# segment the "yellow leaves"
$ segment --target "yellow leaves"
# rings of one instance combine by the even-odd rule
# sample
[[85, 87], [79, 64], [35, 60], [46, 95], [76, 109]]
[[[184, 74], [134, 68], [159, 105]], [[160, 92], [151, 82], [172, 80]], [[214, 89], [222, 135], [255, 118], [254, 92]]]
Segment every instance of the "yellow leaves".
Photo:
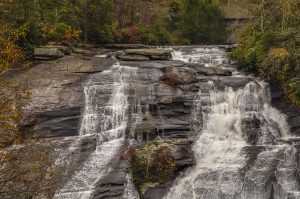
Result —
[[20, 84], [20, 82], [9, 81], [0, 77], [0, 149], [7, 147], [11, 145], [20, 141], [22, 137], [20, 132], [19, 127], [22, 121], [22, 113], [21, 108], [24, 104], [28, 100], [30, 93], [26, 87], [26, 84]]
[[41, 30], [44, 35], [51, 37], [53, 34], [54, 36], [55, 31], [55, 27], [51, 25], [47, 24], [44, 24]]
[[0, 192], [4, 194], [3, 198], [20, 198], [25, 195], [34, 197], [38, 194], [44, 194], [49, 199], [55, 188], [54, 179], [52, 175], [54, 168], [51, 167], [53, 161], [49, 147], [46, 142], [40, 142], [36, 140], [30, 139], [25, 140], [19, 128], [22, 122], [22, 107], [26, 102], [30, 94], [29, 90], [24, 82], [21, 82], [22, 77], [19, 77], [17, 81], [9, 80], [0, 78]]
[[66, 32], [66, 37], [67, 41], [70, 41], [75, 40], [80, 38], [81, 31], [69, 26]]
[[0, 8], [2, 8], [11, 4], [16, 0], [0, 0]]
[[5, 194], [5, 198], [20, 198], [25, 195], [29, 195], [33, 197], [39, 194], [49, 195], [53, 194], [54, 188], [52, 181], [50, 182], [49, 178], [51, 174], [49, 168], [53, 160], [50, 154], [50, 150], [49, 145], [43, 143], [35, 142], [30, 141], [21, 145], [15, 145], [4, 150], [0, 150], [0, 192]]
[[17, 42], [17, 41], [20, 37], [24, 35], [24, 32], [21, 31], [13, 28], [13, 26], [5, 22], [1, 21], [0, 22], [0, 73], [8, 70], [11, 66], [15, 64], [21, 60], [23, 56], [22, 54], [22, 50], [18, 47]]
[[270, 48], [269, 54], [270, 56], [275, 57], [280, 57], [282, 58], [287, 57], [289, 53], [288, 52], [286, 48], [272, 48], [271, 50]]
[[271, 48], [268, 53], [263, 63], [264, 68], [262, 67], [260, 68], [265, 70], [265, 72], [268, 71], [270, 71], [271, 76], [275, 77], [282, 81], [285, 81], [288, 76], [288, 71], [290, 66], [288, 62], [289, 52], [284, 48]]

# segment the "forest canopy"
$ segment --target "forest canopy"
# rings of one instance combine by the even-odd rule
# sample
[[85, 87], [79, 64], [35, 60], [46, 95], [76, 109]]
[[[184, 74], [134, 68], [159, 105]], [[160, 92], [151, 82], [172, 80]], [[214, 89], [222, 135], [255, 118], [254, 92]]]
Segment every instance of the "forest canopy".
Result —
[[19, 43], [21, 47], [26, 48], [52, 41], [64, 41], [68, 42], [76, 40], [86, 43], [93, 43], [97, 44], [110, 43], [142, 43], [155, 45], [176, 44], [196, 44], [223, 42], [225, 38], [224, 35], [225, 29], [223, 15], [218, 1], [206, 0], [102, 0], [18, 0], [12, 1], [0, 0], [8, 6], [0, 10], [0, 18], [4, 21], [14, 24], [16, 28], [20, 29], [26, 33]]

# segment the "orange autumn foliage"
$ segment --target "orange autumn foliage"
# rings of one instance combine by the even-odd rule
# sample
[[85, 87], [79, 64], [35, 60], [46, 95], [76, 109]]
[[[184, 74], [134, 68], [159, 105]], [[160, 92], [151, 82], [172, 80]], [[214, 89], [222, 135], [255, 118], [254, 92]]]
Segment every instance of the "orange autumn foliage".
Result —
[[0, 73], [6, 71], [12, 66], [17, 63], [22, 59], [22, 50], [18, 47], [17, 42], [17, 41], [23, 34], [21, 31], [17, 30], [11, 25], [3, 21], [0, 21]]

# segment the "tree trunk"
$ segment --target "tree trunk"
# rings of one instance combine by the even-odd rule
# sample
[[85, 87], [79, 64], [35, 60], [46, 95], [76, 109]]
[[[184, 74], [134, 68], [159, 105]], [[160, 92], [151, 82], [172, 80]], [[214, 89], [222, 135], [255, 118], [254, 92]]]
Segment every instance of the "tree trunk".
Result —
[[265, 21], [264, 16], [264, 10], [265, 0], [262, 0], [261, 2], [261, 6], [260, 11], [261, 15], [260, 24], [261, 32], [264, 33], [264, 19]]
[[83, 28], [84, 34], [84, 44], [87, 44], [88, 42], [88, 27], [87, 22], [88, 21], [84, 20]]

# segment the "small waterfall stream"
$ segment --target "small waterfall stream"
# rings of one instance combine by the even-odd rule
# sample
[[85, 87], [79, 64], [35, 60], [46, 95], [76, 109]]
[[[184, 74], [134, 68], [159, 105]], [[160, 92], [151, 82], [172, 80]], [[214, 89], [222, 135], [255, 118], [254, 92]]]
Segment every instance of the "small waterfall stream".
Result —
[[[136, 74], [136, 69], [130, 67], [114, 64], [110, 69], [94, 75], [87, 83], [84, 89], [85, 97], [85, 107], [79, 137], [76, 139], [83, 139], [84, 137], [95, 136], [96, 142], [96, 148], [88, 157], [77, 171], [72, 176], [64, 186], [55, 194], [55, 198], [62, 199], [86, 199], [91, 198], [95, 184], [110, 171], [113, 161], [117, 158], [125, 140], [125, 132], [128, 127], [129, 113], [130, 106], [129, 101], [131, 85], [134, 82]], [[77, 142], [73, 144], [73, 148], [76, 148]]]
[[176, 50], [173, 50], [172, 55], [174, 60], [178, 60], [186, 62], [198, 63], [203, 64], [207, 67], [212, 66], [224, 64], [228, 64], [229, 62], [226, 56], [226, 53], [217, 47], [211, 47], [207, 46], [209, 47], [205, 47], [189, 49], [188, 50], [187, 52], [183, 51], [183, 49], [179, 47], [176, 48]]

